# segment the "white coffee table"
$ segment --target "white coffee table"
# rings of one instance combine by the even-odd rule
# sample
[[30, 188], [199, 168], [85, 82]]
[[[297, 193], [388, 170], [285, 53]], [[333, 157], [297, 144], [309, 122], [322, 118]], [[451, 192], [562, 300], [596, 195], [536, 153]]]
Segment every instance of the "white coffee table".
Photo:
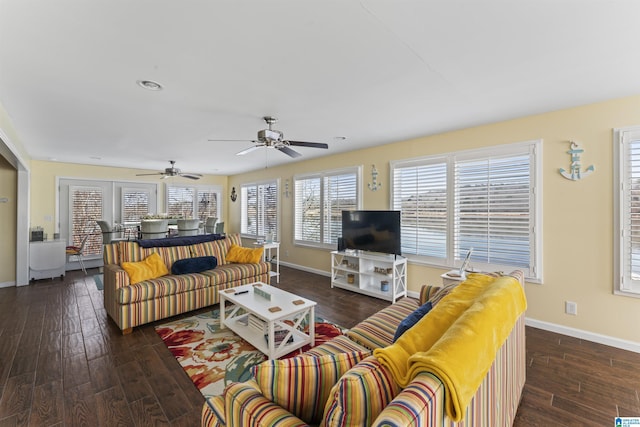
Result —
[[[228, 327], [264, 354], [271, 360], [285, 355], [307, 344], [315, 345], [315, 310], [316, 302], [311, 301], [267, 284], [259, 282], [219, 291], [220, 303], [220, 316], [221, 328]], [[276, 331], [284, 331], [282, 340], [278, 342], [274, 339]], [[225, 310], [227, 302], [233, 303], [234, 307], [227, 316]], [[259, 295], [260, 291], [271, 295], [271, 300]], [[303, 332], [305, 318], [309, 326], [308, 333]]]

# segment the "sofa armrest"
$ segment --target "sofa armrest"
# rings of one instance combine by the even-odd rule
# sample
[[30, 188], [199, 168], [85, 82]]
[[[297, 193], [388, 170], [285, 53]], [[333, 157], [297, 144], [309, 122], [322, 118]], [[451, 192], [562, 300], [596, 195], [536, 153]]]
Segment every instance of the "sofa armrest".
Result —
[[256, 382], [252, 380], [243, 383], [235, 383], [228, 385], [224, 392], [224, 402], [225, 420], [221, 420], [220, 424], [230, 427], [239, 426], [237, 427], [252, 426], [299, 427], [307, 426], [307, 424], [278, 405], [272, 402], [263, 396]]
[[120, 288], [130, 285], [129, 277], [126, 271], [116, 264], [108, 264], [104, 266], [104, 286], [106, 291], [107, 287], [115, 291]]
[[444, 403], [444, 385], [436, 376], [430, 373], [425, 372], [417, 375], [411, 383], [399, 393], [387, 407], [381, 412], [372, 425], [373, 426], [413, 426], [417, 427], [429, 425], [440, 425], [445, 416]]

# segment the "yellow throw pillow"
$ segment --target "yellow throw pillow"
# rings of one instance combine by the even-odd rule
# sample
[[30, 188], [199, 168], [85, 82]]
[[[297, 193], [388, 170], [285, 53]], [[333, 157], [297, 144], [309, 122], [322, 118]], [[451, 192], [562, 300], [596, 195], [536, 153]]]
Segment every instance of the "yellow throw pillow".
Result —
[[142, 261], [138, 262], [122, 262], [122, 268], [128, 273], [130, 280], [130, 284], [135, 284], [145, 280], [147, 280], [163, 276], [169, 274], [168, 269], [158, 254], [155, 251]]
[[245, 248], [234, 244], [232, 244], [226, 255], [226, 261], [230, 263], [257, 263], [261, 261], [264, 249], [263, 247], [259, 247], [254, 249], [249, 248]]

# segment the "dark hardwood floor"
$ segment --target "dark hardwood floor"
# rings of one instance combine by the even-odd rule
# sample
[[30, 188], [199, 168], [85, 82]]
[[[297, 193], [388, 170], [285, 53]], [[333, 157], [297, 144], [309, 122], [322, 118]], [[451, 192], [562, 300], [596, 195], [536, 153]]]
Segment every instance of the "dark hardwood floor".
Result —
[[[39, 280], [26, 287], [0, 289], [0, 426], [156, 426], [198, 426], [204, 399], [156, 334], [152, 324], [136, 328], [132, 334], [124, 336], [108, 318], [102, 304], [102, 291], [97, 290], [92, 277], [98, 270], [90, 271], [86, 276], [80, 272], [69, 272], [64, 280]], [[640, 355], [527, 327], [527, 381], [515, 426], [577, 425], [613, 425], [614, 416], [640, 416]], [[280, 287], [319, 302], [316, 314], [349, 328], [387, 305], [384, 301], [338, 289], [331, 290], [327, 277], [283, 267]]]

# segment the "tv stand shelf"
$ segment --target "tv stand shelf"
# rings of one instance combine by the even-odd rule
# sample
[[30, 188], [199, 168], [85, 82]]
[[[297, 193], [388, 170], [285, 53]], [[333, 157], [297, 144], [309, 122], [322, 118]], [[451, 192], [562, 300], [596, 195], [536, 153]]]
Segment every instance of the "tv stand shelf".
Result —
[[[394, 302], [399, 298], [407, 295], [407, 283], [406, 279], [407, 261], [406, 257], [388, 254], [380, 254], [361, 251], [331, 251], [332, 263], [331, 286], [345, 289]], [[387, 290], [382, 289], [381, 281], [388, 281]]]

